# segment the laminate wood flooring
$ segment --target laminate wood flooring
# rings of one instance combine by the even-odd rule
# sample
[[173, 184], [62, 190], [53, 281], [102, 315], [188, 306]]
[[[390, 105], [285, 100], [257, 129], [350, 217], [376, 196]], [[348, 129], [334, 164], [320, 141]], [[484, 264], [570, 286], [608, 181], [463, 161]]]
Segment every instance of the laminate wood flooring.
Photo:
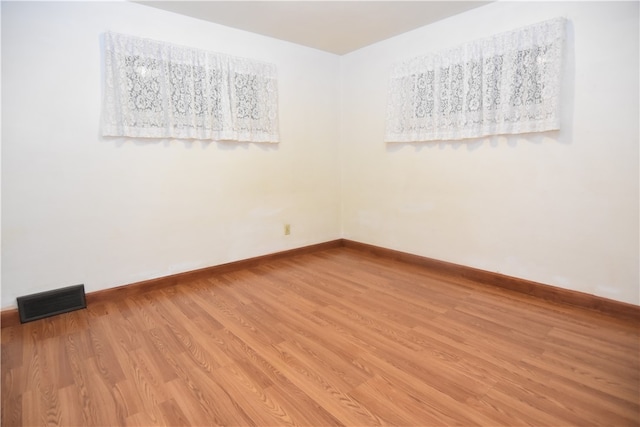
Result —
[[555, 304], [492, 287], [434, 274], [422, 267], [378, 257], [345, 247], [283, 259], [122, 299], [92, 304], [86, 309], [1, 330], [2, 426], [71, 425], [115, 426], [188, 425], [299, 425], [316, 426], [431, 425], [640, 426], [639, 325], [593, 312]]

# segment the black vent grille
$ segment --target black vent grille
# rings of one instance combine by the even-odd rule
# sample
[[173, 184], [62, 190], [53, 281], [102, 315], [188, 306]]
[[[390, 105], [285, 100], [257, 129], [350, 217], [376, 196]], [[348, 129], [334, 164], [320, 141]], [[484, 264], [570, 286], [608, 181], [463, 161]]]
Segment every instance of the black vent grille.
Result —
[[21, 323], [27, 322], [47, 317], [80, 309], [86, 308], [84, 285], [78, 285], [20, 297], [17, 298], [18, 307]]

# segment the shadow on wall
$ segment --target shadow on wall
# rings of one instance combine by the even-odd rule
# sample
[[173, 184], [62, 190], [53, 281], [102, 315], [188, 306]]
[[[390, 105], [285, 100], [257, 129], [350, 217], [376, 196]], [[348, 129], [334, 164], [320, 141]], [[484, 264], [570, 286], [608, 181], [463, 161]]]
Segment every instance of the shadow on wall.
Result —
[[194, 139], [190, 140], [182, 139], [156, 138], [130, 138], [103, 136], [99, 135], [100, 142], [111, 142], [118, 148], [131, 145], [142, 147], [151, 145], [155, 147], [161, 145], [162, 147], [169, 148], [181, 145], [186, 149], [191, 150], [198, 147], [203, 150], [206, 150], [215, 143], [216, 148], [222, 151], [232, 151], [242, 149], [247, 150], [252, 146], [258, 147], [264, 151], [277, 151], [279, 148], [279, 144], [275, 143], [246, 142], [242, 141], [222, 141], [200, 140]]
[[386, 151], [390, 153], [398, 152], [407, 147], [412, 147], [414, 151], [418, 152], [428, 149], [438, 149], [442, 150], [449, 149], [457, 150], [465, 147], [469, 151], [475, 151], [485, 144], [495, 148], [505, 145], [514, 148], [520, 144], [527, 143], [539, 144], [555, 142], [563, 144], [571, 144], [571, 139], [565, 138], [565, 128], [561, 131], [550, 131], [538, 133], [531, 133], [511, 135], [494, 135], [486, 137], [460, 140], [412, 142], [387, 142]]

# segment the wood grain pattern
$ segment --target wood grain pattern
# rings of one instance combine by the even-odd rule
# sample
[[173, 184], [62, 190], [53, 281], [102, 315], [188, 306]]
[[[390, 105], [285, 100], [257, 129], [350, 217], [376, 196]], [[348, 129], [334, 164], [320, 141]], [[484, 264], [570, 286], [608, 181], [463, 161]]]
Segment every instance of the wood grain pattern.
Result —
[[[246, 268], [279, 259], [343, 246], [342, 238], [330, 241], [311, 245], [278, 252], [213, 266], [129, 284], [88, 293], [86, 297], [87, 304], [96, 305], [106, 302], [136, 296], [152, 290], [172, 287], [183, 282], [192, 282], [200, 278], [206, 278], [214, 275]], [[0, 328], [13, 326], [20, 323], [20, 317], [17, 307], [0, 311]]]
[[465, 279], [525, 294], [550, 301], [598, 311], [610, 315], [640, 322], [640, 306], [613, 300], [585, 293], [562, 288], [488, 271], [394, 250], [364, 243], [343, 239], [342, 242], [343, 246], [380, 256], [422, 266], [438, 274], [445, 274], [457, 279]]
[[[245, 269], [275, 260], [338, 247], [348, 247], [384, 257], [422, 266], [439, 275], [447, 275], [459, 280], [465, 279], [525, 294], [550, 301], [598, 311], [610, 315], [640, 322], [640, 306], [607, 299], [602, 297], [543, 284], [527, 280], [424, 257], [345, 239], [338, 239], [327, 242], [200, 269], [89, 293], [86, 297], [87, 301], [96, 307], [104, 309], [100, 304], [137, 295], [154, 290], [171, 288], [180, 283], [186, 282], [190, 283], [200, 278], [206, 278], [227, 272]], [[7, 309], [0, 312], [0, 327], [8, 327], [20, 324], [18, 309]], [[189, 311], [189, 306], [182, 305], [183, 309]], [[361, 275], [369, 275], [366, 271]]]
[[569, 425], [636, 426], [640, 424], [640, 329], [637, 321], [548, 301], [420, 266], [346, 246], [266, 260], [226, 271], [183, 278], [168, 286], [142, 288], [116, 299], [97, 298], [87, 309], [2, 329], [1, 352], [2, 426], [41, 425], [201, 425], [527, 425], [546, 426]]

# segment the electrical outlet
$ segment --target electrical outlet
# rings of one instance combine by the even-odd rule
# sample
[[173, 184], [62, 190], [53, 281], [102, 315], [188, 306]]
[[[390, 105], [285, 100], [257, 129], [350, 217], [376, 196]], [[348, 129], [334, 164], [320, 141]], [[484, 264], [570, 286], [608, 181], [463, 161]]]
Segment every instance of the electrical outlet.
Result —
[[284, 227], [284, 235], [290, 235], [291, 231], [290, 226], [290, 224], [285, 224]]

